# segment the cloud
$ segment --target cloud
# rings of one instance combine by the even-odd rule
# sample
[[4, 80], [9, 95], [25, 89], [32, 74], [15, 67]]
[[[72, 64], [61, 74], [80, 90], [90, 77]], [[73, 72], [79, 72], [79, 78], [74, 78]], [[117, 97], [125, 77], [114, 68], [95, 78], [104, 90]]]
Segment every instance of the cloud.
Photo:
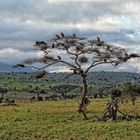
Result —
[[[36, 40], [44, 40], [46, 41], [51, 38], [54, 34], [62, 31], [67, 34], [70, 34], [74, 32], [78, 34], [78, 35], [96, 38], [96, 36], [102, 36], [100, 37], [108, 42], [122, 46], [128, 49], [128, 50], [140, 52], [139, 46], [140, 42], [140, 27], [139, 29], [140, 21], [140, 0], [128, 0], [127, 2], [124, 0], [90, 0], [86, 1], [82, 0], [61, 0], [61, 2], [57, 0], [23, 0], [19, 2], [19, 0], [5, 0], [0, 2], [0, 57], [2, 62], [8, 63], [14, 63], [18, 61], [16, 60], [21, 60], [25, 57], [31, 56], [34, 52], [33, 45]], [[13, 50], [15, 53], [10, 52], [9, 48]], [[16, 53], [21, 55], [11, 56]], [[136, 65], [137, 69], [140, 66]], [[126, 64], [124, 67], [127, 68]]]
[[26, 53], [22, 51], [16, 49], [10, 48], [4, 48], [6, 49], [1, 49], [0, 52], [0, 60], [5, 63], [9, 64], [13, 64], [18, 63], [28, 58], [41, 57], [42, 53], [41, 52], [31, 51], [26, 52]]

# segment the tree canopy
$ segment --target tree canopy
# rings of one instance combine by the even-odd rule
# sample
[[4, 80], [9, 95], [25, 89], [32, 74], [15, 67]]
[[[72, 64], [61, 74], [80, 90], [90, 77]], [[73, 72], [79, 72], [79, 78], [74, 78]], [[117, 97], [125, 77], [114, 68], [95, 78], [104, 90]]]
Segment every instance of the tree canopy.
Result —
[[[46, 42], [44, 41], [36, 41], [35, 45], [34, 45], [36, 49], [43, 52], [45, 54], [40, 58], [30, 58], [24, 61], [23, 64], [18, 64], [14, 66], [17, 67], [24, 67], [29, 66], [38, 70], [42, 70], [42, 73], [40, 73], [40, 77], [36, 77], [39, 78], [47, 73], [43, 70], [45, 69], [46, 71], [46, 68], [52, 65], [58, 64], [63, 64], [65, 65], [76, 74], [77, 73], [82, 73], [80, 72], [88, 73], [89, 70], [97, 65], [106, 64], [108, 63], [114, 66], [115, 66], [121, 63], [125, 62], [131, 58], [139, 57], [139, 55], [135, 54], [134, 53], [130, 54], [124, 49], [120, 47], [110, 44], [109, 44], [97, 37], [97, 39], [88, 39], [84, 37], [79, 37], [75, 34], [71, 35], [64, 35], [64, 33], [60, 33], [60, 35], [56, 34], [56, 37]], [[42, 67], [33, 67], [32, 64], [37, 63], [42, 63], [46, 65]]]

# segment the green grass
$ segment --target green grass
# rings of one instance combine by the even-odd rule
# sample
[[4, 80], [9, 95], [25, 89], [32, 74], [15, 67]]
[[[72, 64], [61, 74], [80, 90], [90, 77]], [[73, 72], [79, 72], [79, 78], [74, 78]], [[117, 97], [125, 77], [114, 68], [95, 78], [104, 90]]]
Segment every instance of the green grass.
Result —
[[[101, 122], [97, 121], [95, 116], [101, 113], [107, 103], [107, 99], [96, 99], [92, 100], [87, 113], [89, 118], [88, 120], [84, 120], [82, 115], [77, 113], [77, 100], [53, 101], [40, 102], [30, 103], [19, 103], [18, 106], [0, 106], [0, 140], [140, 140], [140, 120], [124, 121], [119, 121], [113, 122], [111, 119], [107, 122]], [[125, 112], [130, 111], [140, 112], [140, 98], [135, 106], [130, 106], [130, 103], [124, 104], [119, 108]]]

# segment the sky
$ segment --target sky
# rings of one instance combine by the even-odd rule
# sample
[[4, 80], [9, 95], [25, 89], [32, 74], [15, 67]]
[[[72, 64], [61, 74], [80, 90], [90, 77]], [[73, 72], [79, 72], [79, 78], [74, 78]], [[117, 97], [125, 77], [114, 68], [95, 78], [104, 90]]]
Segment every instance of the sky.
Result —
[[[95, 38], [99, 36], [104, 40], [110, 43], [118, 45], [128, 49], [128, 51], [140, 53], [140, 0], [76, 0], [0, 0], [0, 62], [4, 63], [13, 64], [18, 63], [22, 61], [27, 58], [33, 57], [40, 56], [40, 53], [34, 50], [33, 46], [36, 40], [42, 40], [46, 41], [51, 38], [54, 37], [55, 33], [63, 32], [67, 34], [77, 33], [79, 36], [83, 36]], [[95, 69], [96, 70], [116, 70], [121, 71], [140, 72], [140, 60], [136, 59], [122, 65], [115, 69], [109, 66], [102, 66]], [[63, 70], [60, 66], [57, 65], [58, 71], [64, 70], [65, 72], [66, 68], [64, 66]], [[52, 72], [53, 71], [56, 67], [52, 68]]]

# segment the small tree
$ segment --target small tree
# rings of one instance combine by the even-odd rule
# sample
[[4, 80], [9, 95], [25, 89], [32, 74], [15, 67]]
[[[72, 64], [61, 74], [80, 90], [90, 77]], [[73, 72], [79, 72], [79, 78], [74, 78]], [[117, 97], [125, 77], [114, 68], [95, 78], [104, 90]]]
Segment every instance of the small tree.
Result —
[[[56, 34], [56, 37], [46, 42], [42, 41], [36, 41], [35, 46], [39, 51], [43, 52], [42, 58], [33, 58], [25, 60], [22, 64], [18, 64], [13, 67], [29, 67], [37, 69], [40, 73], [36, 74], [36, 78], [40, 78], [44, 76], [46, 73], [47, 68], [53, 65], [61, 64], [67, 66], [72, 72], [73, 73], [69, 75], [77, 74], [81, 76], [83, 85], [83, 92], [80, 99], [78, 112], [79, 111], [83, 114], [85, 118], [87, 118], [86, 114], [87, 98], [88, 89], [87, 80], [87, 75], [90, 70], [95, 67], [99, 65], [106, 64], [110, 64], [114, 66], [116, 66], [121, 63], [125, 62], [131, 58], [140, 57], [136, 54], [128, 54], [126, 50], [116, 46], [109, 44], [97, 37], [97, 39], [89, 39], [81, 37], [79, 37], [75, 34], [66, 36], [64, 33], [60, 33], [60, 35]], [[39, 63], [45, 64], [41, 67], [37, 68], [32, 64]]]
[[37, 85], [34, 89], [35, 94], [36, 92], [36, 97], [37, 101], [42, 101], [42, 97], [40, 95], [40, 91], [41, 91], [39, 87]]
[[79, 87], [78, 85], [72, 85], [68, 84], [70, 85], [64, 84], [60, 84], [62, 85], [57, 85], [50, 87], [50, 91], [51, 91], [57, 94], [60, 94], [62, 98], [66, 98], [68, 96], [67, 93]]
[[4, 96], [8, 91], [8, 89], [6, 88], [1, 88], [0, 86], [0, 93], [3, 95], [0, 97], [4, 98]]
[[128, 82], [124, 84], [123, 89], [123, 95], [127, 101], [127, 99], [130, 99], [132, 103], [132, 105], [135, 105], [135, 102], [139, 92], [139, 87], [137, 86], [138, 85], [131, 82]]

